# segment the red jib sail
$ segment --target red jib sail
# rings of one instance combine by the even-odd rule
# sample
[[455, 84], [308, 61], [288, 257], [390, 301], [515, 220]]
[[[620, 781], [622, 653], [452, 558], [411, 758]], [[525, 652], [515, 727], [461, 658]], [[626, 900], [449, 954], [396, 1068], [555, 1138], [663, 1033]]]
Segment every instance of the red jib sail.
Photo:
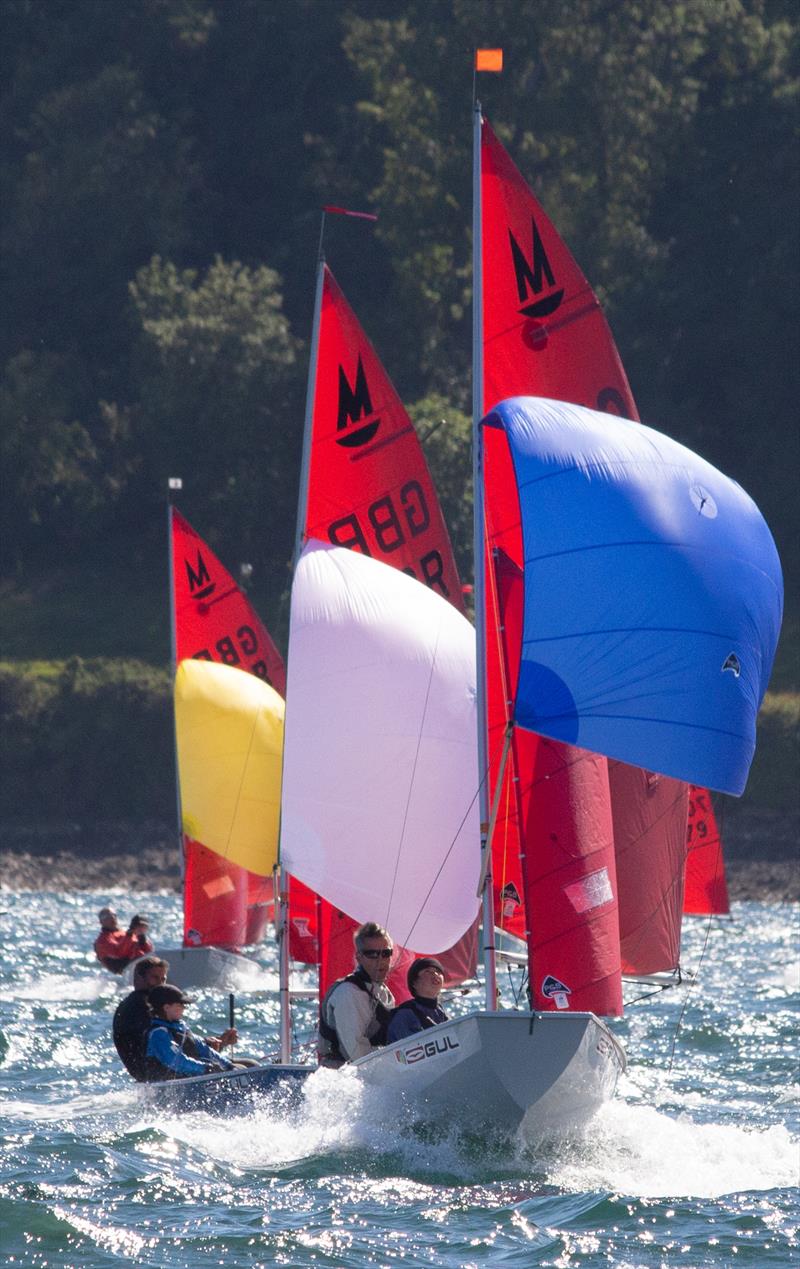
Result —
[[[268, 681], [282, 696], [285, 691], [285, 672], [282, 659], [268, 633], [244, 593], [205, 542], [180, 513], [171, 508], [172, 567], [176, 662], [191, 658], [221, 662], [241, 669]], [[270, 909], [272, 884], [184, 835], [184, 945], [235, 947], [257, 943], [263, 936]]]
[[[439, 503], [414, 426], [373, 348], [328, 267], [324, 267], [316, 353], [306, 512], [304, 535], [356, 550], [402, 570], [435, 589], [463, 612], [462, 588]], [[290, 951], [293, 958], [308, 961], [319, 956], [321, 993], [338, 977], [353, 970], [353, 922], [292, 878], [290, 884]], [[454, 977], [469, 961], [468, 973], [475, 971], [475, 938], [474, 931], [443, 957]], [[391, 982], [398, 1000], [407, 997], [404, 966], [411, 954], [399, 948]]]

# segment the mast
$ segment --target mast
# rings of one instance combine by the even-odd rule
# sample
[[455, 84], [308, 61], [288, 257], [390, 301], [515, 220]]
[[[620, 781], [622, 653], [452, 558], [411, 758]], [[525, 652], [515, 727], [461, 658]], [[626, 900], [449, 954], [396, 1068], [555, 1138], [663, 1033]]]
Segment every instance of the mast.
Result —
[[473, 426], [474, 576], [476, 649], [477, 727], [481, 859], [484, 960], [486, 1008], [493, 1011], [497, 1005], [496, 964], [494, 934], [494, 911], [491, 866], [491, 842], [489, 833], [488, 747], [487, 740], [485, 592], [485, 532], [483, 490], [483, 438], [480, 423], [483, 413], [483, 342], [482, 319], [483, 290], [482, 261], [481, 156], [481, 105], [475, 100], [473, 124]]
[[[182, 479], [178, 477], [168, 477], [167, 506], [168, 576], [170, 624], [170, 681], [174, 698], [174, 688], [177, 665], [177, 636], [174, 569], [173, 520], [172, 493], [182, 490]], [[173, 701], [172, 717], [173, 721], [173, 746], [174, 784], [176, 800], [176, 816], [180, 873], [182, 890], [185, 882], [185, 855], [183, 842], [182, 811], [179, 773], [177, 735], [177, 720]]]
[[[308, 496], [312, 428], [318, 359], [319, 336], [324, 275], [324, 256], [322, 250], [325, 216], [323, 212], [317, 268], [314, 312], [308, 376], [295, 540], [292, 573], [294, 574], [304, 541]], [[291, 1061], [291, 1033], [289, 967], [289, 922], [288, 895], [289, 877], [278, 863], [276, 867], [276, 888], [278, 896], [277, 932], [279, 955], [279, 1046], [281, 1064]]]

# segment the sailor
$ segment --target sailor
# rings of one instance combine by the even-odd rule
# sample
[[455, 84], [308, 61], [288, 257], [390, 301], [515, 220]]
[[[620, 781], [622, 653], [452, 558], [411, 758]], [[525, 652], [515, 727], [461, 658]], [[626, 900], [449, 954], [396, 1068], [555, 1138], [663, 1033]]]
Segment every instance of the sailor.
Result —
[[387, 1043], [402, 1039], [448, 1020], [448, 1016], [437, 1001], [445, 980], [444, 969], [439, 961], [429, 956], [415, 959], [407, 972], [407, 984], [412, 996], [396, 1008], [389, 1022], [387, 1030]]
[[104, 967], [116, 974], [121, 974], [132, 961], [153, 951], [153, 945], [147, 934], [149, 923], [145, 918], [137, 914], [132, 918], [127, 931], [123, 931], [119, 925], [117, 915], [113, 909], [104, 906], [98, 913], [101, 930], [94, 944], [94, 948], [97, 958]]
[[133, 989], [120, 1004], [114, 1014], [112, 1032], [117, 1053], [131, 1076], [139, 1082], [147, 1081], [146, 1064], [146, 1051], [149, 1028], [153, 1018], [149, 997], [153, 989], [166, 983], [169, 966], [167, 962], [156, 956], [149, 955], [139, 959], [133, 968]]
[[356, 968], [355, 972], [337, 981], [329, 988], [321, 1004], [318, 1043], [320, 1065], [334, 1068], [371, 1052], [372, 1048], [386, 1043], [386, 1027], [395, 1001], [385, 982], [391, 963], [393, 944], [389, 933], [375, 922], [366, 922], [354, 934]]
[[193, 1035], [182, 1020], [185, 1006], [194, 1001], [173, 984], [156, 986], [149, 994], [149, 1002], [153, 1015], [148, 1034], [145, 1057], [146, 1080], [159, 1081], [205, 1074], [238, 1068], [239, 1064], [230, 1061], [217, 1052], [205, 1041]]

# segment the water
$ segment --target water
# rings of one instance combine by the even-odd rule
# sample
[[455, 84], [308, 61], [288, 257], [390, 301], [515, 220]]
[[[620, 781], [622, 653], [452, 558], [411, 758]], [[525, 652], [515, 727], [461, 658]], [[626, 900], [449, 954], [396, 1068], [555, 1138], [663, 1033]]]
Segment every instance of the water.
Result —
[[[199, 1113], [180, 1118], [156, 1111], [122, 1074], [109, 1039], [109, 1021], [122, 989], [91, 960], [97, 909], [109, 894], [22, 894], [0, 893], [2, 1011], [0, 1015], [0, 1082], [5, 1138], [0, 1177], [0, 1224], [4, 1265], [103, 1269], [123, 1263], [157, 1269], [262, 1266], [551, 1266], [555, 1269], [729, 1266], [787, 1266], [797, 1262], [800, 1207], [796, 1191], [800, 1138], [794, 1014], [800, 990], [796, 907], [738, 904], [732, 923], [690, 921], [683, 964], [701, 969], [697, 983], [634, 1007], [619, 1027], [631, 1064], [618, 1096], [578, 1139], [527, 1146], [508, 1140], [478, 1140], [442, 1126], [388, 1126], [373, 1119], [355, 1080], [323, 1070], [309, 1080], [305, 1102], [290, 1114], [268, 1103], [257, 1114], [223, 1121]], [[241, 1048], [260, 1054], [275, 1043], [276, 1009], [271, 997], [239, 999]], [[148, 896], [147, 913], [164, 942], [178, 939], [175, 897]], [[188, 1012], [198, 1031], [226, 1026], [224, 1001], [208, 992]], [[141, 908], [141, 896], [119, 893], [115, 905], [126, 915]], [[671, 1072], [670, 1054], [682, 1014]]]

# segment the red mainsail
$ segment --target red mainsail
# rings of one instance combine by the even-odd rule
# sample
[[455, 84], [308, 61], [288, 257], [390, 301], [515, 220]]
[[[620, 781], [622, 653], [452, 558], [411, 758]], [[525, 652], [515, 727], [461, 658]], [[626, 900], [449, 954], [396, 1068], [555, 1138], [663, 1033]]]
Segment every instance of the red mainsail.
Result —
[[[373, 556], [435, 589], [463, 612], [462, 588], [438, 499], [414, 426], [375, 351], [327, 265], [322, 265], [323, 275], [316, 352], [304, 537], [326, 541]], [[290, 882], [290, 952], [293, 959], [320, 964], [320, 993], [337, 978], [352, 971], [354, 922], [293, 878]], [[476, 935], [472, 930], [450, 951], [441, 957], [453, 978], [475, 973]], [[398, 1000], [406, 997], [405, 968], [414, 953], [399, 948], [390, 983]]]
[[[177, 510], [171, 507], [171, 546], [176, 662], [191, 658], [225, 663], [253, 674], [270, 683], [282, 696], [285, 691], [285, 672], [281, 656], [246, 596], [203, 539]], [[273, 882], [242, 868], [184, 834], [184, 945], [235, 947], [254, 944], [262, 939], [270, 912]]]
[[[481, 133], [481, 216], [482, 222], [484, 413], [502, 399], [516, 395], [536, 395], [575, 403], [638, 420], [636, 406], [614, 341], [597, 299], [574, 259], [489, 125], [484, 120]], [[504, 436], [486, 428], [485, 445], [487, 542], [490, 551], [500, 546], [517, 565], [521, 563], [519, 516]], [[640, 818], [614, 805], [623, 792], [621, 779], [608, 782], [617, 836], [617, 876], [621, 912], [625, 893], [640, 894], [639, 880], [627, 865], [637, 856], [627, 832], [643, 830]], [[685, 818], [676, 844], [674, 826], [667, 827], [648, 797], [643, 806], [657, 816], [645, 832], [648, 840], [662, 832], [675, 852], [669, 859], [658, 851], [662, 891], [672, 896], [681, 891], [685, 852]], [[509, 699], [501, 668], [490, 646], [487, 659], [490, 777], [494, 783], [498, 732], [505, 726], [499, 701]], [[655, 947], [665, 947], [660, 928], [666, 906], [675, 925], [668, 946], [679, 946], [680, 912], [670, 900], [653, 914]], [[487, 583], [487, 630], [496, 618], [497, 599]], [[673, 798], [673, 817], [681, 816], [681, 801]], [[638, 796], [641, 789], [625, 787], [624, 796]], [[501, 878], [495, 880], [496, 901], [499, 907]], [[498, 846], [493, 844], [493, 864], [497, 868]], [[508, 839], [514, 828], [503, 826]], [[677, 961], [659, 966], [673, 969]]]
[[626, 878], [619, 891], [620, 948], [623, 974], [651, 974], [675, 969], [679, 963], [681, 920], [683, 898], [688, 786], [682, 782], [616, 761], [608, 761], [618, 876]]
[[692, 915], [727, 915], [730, 909], [721, 840], [709, 791], [690, 785], [689, 792], [688, 843], [683, 912]]

